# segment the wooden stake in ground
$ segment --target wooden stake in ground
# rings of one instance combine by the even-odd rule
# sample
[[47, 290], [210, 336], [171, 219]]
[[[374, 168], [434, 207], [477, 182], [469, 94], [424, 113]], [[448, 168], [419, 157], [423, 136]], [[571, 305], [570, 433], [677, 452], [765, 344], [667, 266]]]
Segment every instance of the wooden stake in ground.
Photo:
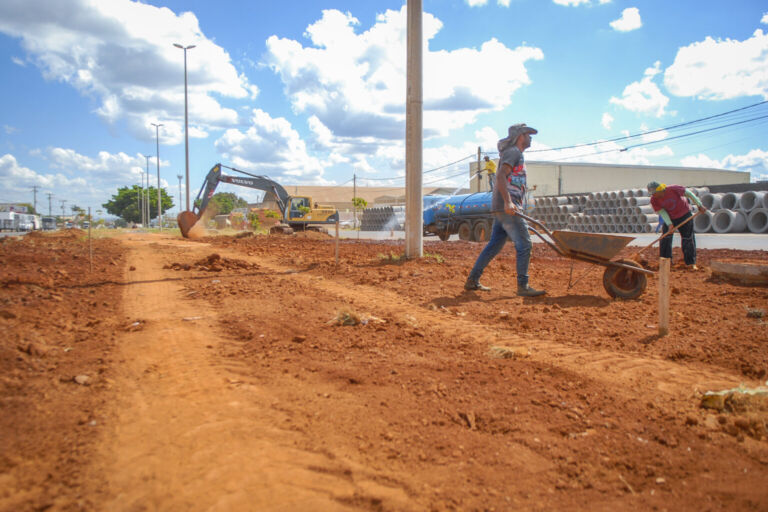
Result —
[[337, 267], [339, 263], [339, 221], [337, 218], [335, 225], [335, 263]]
[[659, 304], [659, 336], [664, 336], [668, 334], [669, 330], [669, 312], [670, 290], [669, 284], [670, 274], [670, 258], [659, 258], [659, 282], [658, 286]]
[[91, 229], [92, 223], [91, 210], [91, 206], [88, 209], [88, 218], [89, 222], [88, 229], [89, 251], [89, 255], [90, 271], [91, 273], [93, 270], [93, 251], [92, 246]]

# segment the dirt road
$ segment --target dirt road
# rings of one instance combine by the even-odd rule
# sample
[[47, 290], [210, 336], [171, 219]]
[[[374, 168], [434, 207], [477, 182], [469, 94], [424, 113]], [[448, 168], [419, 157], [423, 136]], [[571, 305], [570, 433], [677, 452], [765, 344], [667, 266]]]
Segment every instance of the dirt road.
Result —
[[[487, 270], [491, 294], [463, 293], [460, 285], [480, 246], [468, 243], [430, 243], [423, 261], [402, 261], [396, 244], [343, 242], [341, 266], [333, 265], [333, 242], [320, 236], [219, 238], [189, 241], [170, 236], [133, 234], [98, 242], [93, 273], [85, 263], [83, 237], [41, 237], [3, 243], [0, 255], [8, 271], [0, 289], [0, 320], [3, 417], [0, 421], [0, 510], [470, 510], [547, 509], [594, 510], [636, 507], [642, 509], [766, 509], [768, 465], [767, 409], [760, 400], [739, 410], [700, 409], [701, 392], [764, 381], [768, 351], [765, 322], [751, 312], [768, 309], [768, 290], [715, 282], [708, 273], [673, 272], [673, 336], [655, 338], [655, 283], [639, 301], [609, 301], [594, 274], [568, 289], [569, 264], [535, 252], [531, 277], [551, 292], [544, 299], [521, 299], [512, 294], [514, 258], [510, 250]], [[702, 262], [719, 254], [701, 254]]]

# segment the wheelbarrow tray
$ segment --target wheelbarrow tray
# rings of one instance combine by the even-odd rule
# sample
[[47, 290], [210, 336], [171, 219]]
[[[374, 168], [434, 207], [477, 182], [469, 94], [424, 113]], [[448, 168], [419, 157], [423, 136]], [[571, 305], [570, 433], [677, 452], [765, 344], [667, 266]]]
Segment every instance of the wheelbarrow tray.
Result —
[[634, 237], [576, 232], [556, 230], [551, 233], [552, 238], [558, 247], [564, 252], [568, 254], [577, 254], [590, 256], [602, 260], [608, 261], [616, 255], [634, 239]]

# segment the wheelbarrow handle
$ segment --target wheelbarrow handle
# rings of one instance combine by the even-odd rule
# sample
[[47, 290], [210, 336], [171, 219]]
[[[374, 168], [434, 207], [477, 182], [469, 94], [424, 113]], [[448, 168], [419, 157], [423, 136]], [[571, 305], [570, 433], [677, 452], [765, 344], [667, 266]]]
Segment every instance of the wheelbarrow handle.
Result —
[[[519, 210], [512, 214], [507, 213], [506, 210], [492, 210], [488, 213], [496, 214], [494, 213], [505, 213], [509, 215], [519, 216], [525, 220], [529, 223], [534, 225], [538, 227], [547, 233], [552, 238], [552, 233], [544, 224], [537, 220], [533, 218], [526, 215]], [[539, 233], [534, 230], [534, 231], [539, 237], [543, 239]]]

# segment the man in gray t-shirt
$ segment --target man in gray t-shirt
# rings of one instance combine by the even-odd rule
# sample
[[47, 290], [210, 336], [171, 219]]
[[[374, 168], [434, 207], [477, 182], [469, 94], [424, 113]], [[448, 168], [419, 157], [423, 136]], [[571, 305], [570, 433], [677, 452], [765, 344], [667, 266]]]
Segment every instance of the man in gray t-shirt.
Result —
[[495, 213], [490, 240], [478, 257], [465, 283], [465, 289], [470, 290], [490, 291], [490, 288], [480, 284], [479, 280], [485, 268], [504, 246], [508, 238], [512, 240], [516, 250], [517, 292], [518, 296], [531, 297], [543, 295], [546, 291], [533, 289], [528, 283], [528, 270], [532, 245], [526, 221], [516, 213], [523, 211], [527, 184], [523, 153], [531, 144], [531, 135], [539, 132], [523, 123], [510, 126], [508, 130], [508, 137], [500, 140], [497, 145], [500, 156], [495, 185], [492, 196], [492, 209]]

